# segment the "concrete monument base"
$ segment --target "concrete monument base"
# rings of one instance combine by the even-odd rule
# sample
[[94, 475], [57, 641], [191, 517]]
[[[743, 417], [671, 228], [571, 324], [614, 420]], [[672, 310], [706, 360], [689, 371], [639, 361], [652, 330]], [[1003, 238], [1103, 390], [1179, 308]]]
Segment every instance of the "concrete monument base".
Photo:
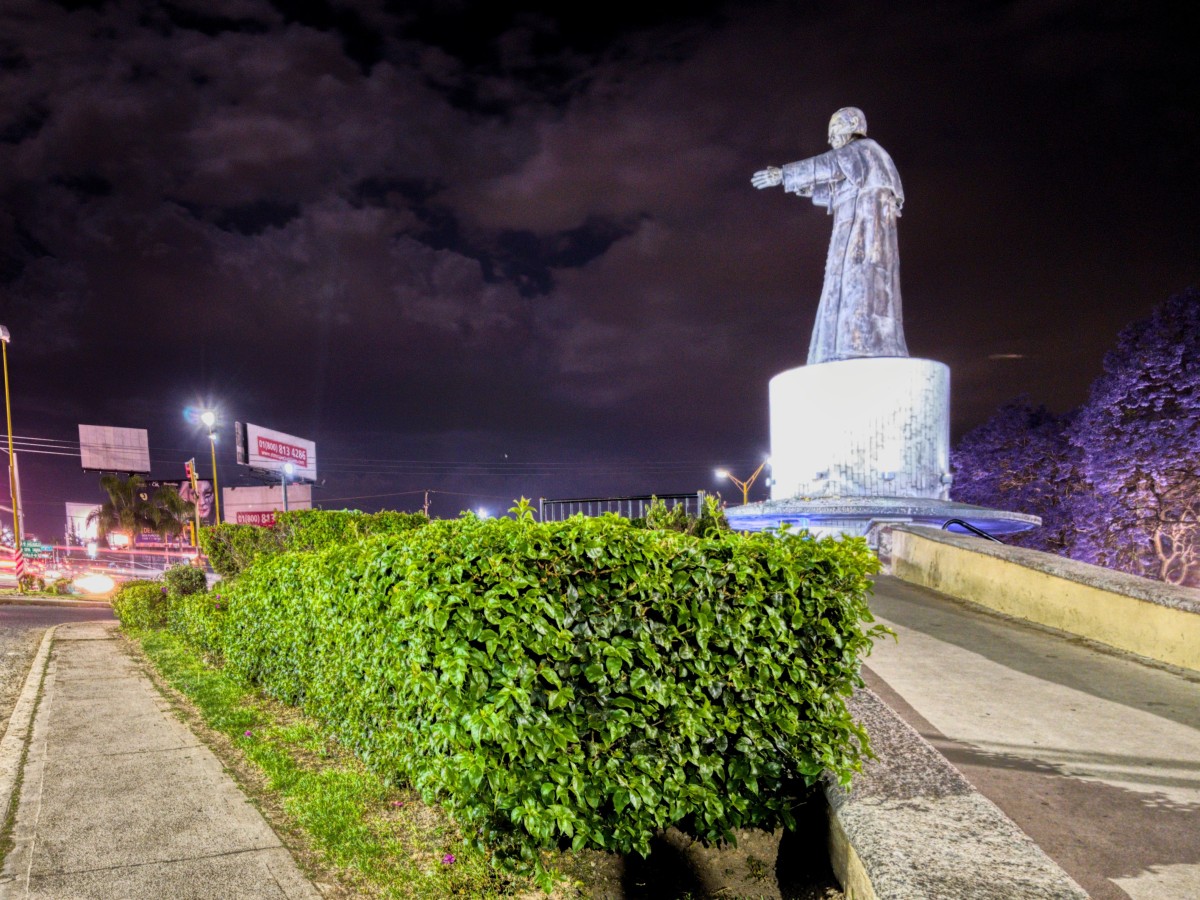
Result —
[[[727, 508], [724, 513], [731, 528], [741, 531], [778, 531], [785, 523], [793, 530], [806, 530], [818, 537], [843, 535], [867, 537], [872, 547], [876, 547], [874, 532], [879, 525], [905, 523], [943, 527], [955, 520], [962, 521], [991, 535], [1008, 535], [1039, 526], [1042, 520], [1036, 516], [999, 510], [946, 500], [926, 498], [864, 497], [796, 498], [771, 500]], [[950, 524], [949, 529], [960, 534], [968, 530], [957, 524]]]
[[950, 373], [946, 364], [904, 356], [844, 360], [794, 368], [775, 376], [769, 384], [770, 409], [772, 501], [798, 497], [897, 497], [949, 499], [949, 425]]
[[777, 375], [770, 383], [771, 457], [771, 500], [725, 509], [726, 518], [732, 528], [743, 531], [778, 530], [785, 525], [819, 536], [864, 536], [876, 550], [878, 525], [901, 523], [919, 524], [970, 532], [958, 521], [991, 535], [1008, 535], [1041, 525], [1040, 517], [950, 501], [949, 434], [950, 373], [946, 364], [903, 356], [841, 360], [799, 367]]

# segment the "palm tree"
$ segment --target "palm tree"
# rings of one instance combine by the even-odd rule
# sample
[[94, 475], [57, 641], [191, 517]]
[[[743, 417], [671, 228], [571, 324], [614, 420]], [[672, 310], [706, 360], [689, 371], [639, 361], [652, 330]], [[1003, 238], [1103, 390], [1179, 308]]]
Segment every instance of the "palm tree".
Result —
[[128, 535], [131, 542], [141, 533], [149, 530], [164, 539], [183, 530], [192, 515], [193, 503], [182, 499], [174, 485], [161, 486], [150, 495], [144, 479], [138, 475], [123, 476], [109, 474], [101, 476], [100, 483], [110, 498], [88, 516], [87, 523], [96, 522], [98, 537], [107, 542], [110, 533], [122, 533]]
[[166, 484], [159, 487], [149, 499], [149, 512], [150, 526], [160, 538], [166, 539], [179, 534], [192, 522], [195, 509], [194, 502], [183, 498], [175, 484]]

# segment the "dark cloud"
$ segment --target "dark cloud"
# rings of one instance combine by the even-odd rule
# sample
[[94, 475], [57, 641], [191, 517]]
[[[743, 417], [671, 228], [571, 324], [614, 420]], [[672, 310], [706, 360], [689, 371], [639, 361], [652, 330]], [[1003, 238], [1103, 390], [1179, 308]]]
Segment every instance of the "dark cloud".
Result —
[[[365, 507], [397, 505], [409, 489], [444, 488], [453, 514], [481, 495], [592, 494], [711, 489], [714, 464], [756, 466], [769, 441], [766, 394], [769, 378], [805, 359], [830, 223], [811, 203], [749, 186], [750, 172], [823, 151], [829, 113], [856, 104], [898, 164], [907, 194], [900, 234], [906, 330], [911, 352], [950, 364], [956, 435], [1020, 392], [1061, 411], [1080, 402], [1121, 326], [1197, 280], [1197, 60], [1180, 13], [1117, 2], [873, 4], [697, 3], [563, 9], [558, 3], [236, 0], [63, 3], [11, 0], [0, 16], [0, 318], [11, 331], [16, 433], [70, 439], [79, 421], [149, 428], [157, 475], [169, 476], [200, 444], [179, 413], [188, 404], [221, 403], [225, 416], [316, 439], [329, 473], [325, 497], [368, 496]], [[89, 499], [95, 483], [67, 478], [70, 460], [39, 459], [24, 476], [45, 515], [34, 527], [52, 533], [64, 499]], [[239, 479], [229, 444], [222, 446], [222, 482]], [[441, 469], [387, 464], [386, 460], [443, 460]], [[528, 468], [503, 468], [504, 453]]]

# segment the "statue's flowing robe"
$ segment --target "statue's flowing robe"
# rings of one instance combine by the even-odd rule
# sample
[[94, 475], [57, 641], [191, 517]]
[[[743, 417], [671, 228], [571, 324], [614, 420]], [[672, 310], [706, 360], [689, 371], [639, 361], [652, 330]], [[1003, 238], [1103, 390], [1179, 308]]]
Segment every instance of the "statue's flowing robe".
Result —
[[908, 357], [902, 326], [897, 224], [904, 198], [900, 179], [890, 156], [873, 140], [860, 138], [818, 156], [782, 166], [784, 191], [810, 197], [815, 205], [826, 206], [834, 218], [822, 290], [808, 356], [808, 364], [863, 357]]

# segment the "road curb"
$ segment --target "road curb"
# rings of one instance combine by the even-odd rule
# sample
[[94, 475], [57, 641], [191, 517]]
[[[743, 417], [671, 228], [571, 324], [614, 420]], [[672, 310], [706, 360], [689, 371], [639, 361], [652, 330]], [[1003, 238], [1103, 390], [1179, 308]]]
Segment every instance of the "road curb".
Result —
[[33, 605], [47, 607], [82, 609], [112, 609], [112, 604], [107, 600], [73, 600], [38, 597], [0, 597], [0, 605]]
[[51, 626], [46, 631], [37, 651], [21, 692], [17, 700], [3, 736], [0, 740], [0, 828], [7, 821], [21, 770], [23, 756], [28, 742], [37, 705], [38, 696], [46, 670], [54, 634], [58, 626]]

